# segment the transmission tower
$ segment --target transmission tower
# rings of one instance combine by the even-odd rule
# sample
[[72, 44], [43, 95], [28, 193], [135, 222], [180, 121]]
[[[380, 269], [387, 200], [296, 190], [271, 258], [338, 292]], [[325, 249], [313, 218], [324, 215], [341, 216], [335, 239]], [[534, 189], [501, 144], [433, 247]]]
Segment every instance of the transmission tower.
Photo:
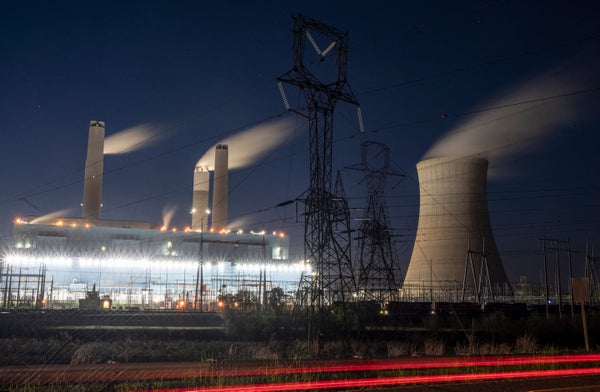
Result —
[[[301, 15], [294, 15], [293, 20], [294, 26], [293, 33], [294, 65], [292, 69], [278, 78], [278, 85], [287, 109], [307, 118], [309, 123], [310, 175], [309, 188], [305, 194], [305, 219], [304, 248], [306, 260], [314, 266], [312, 275], [302, 280], [300, 291], [306, 292], [310, 302], [308, 306], [318, 312], [320, 316], [312, 334], [321, 334], [320, 330], [325, 312], [325, 308], [335, 304], [345, 305], [356, 291], [351, 261], [350, 246], [349, 212], [340, 181], [336, 181], [335, 187], [332, 179], [333, 131], [333, 115], [336, 102], [341, 101], [356, 105], [357, 101], [346, 80], [348, 33]], [[306, 105], [306, 110], [291, 109], [283, 88], [284, 83], [300, 90]], [[307, 41], [315, 49], [316, 58], [311, 49], [306, 54]], [[335, 58], [335, 65], [327, 61], [328, 55]]]
[[385, 196], [385, 189], [388, 176], [394, 176], [405, 177], [402, 173], [390, 169], [389, 160], [389, 148], [384, 144], [371, 141], [361, 143], [361, 164], [349, 167], [349, 169], [364, 171], [364, 180], [367, 186], [367, 201], [358, 231], [358, 263], [358, 281], [359, 299], [366, 301], [374, 301], [383, 306], [387, 302], [397, 298], [401, 284], [401, 271], [393, 243], [393, 236], [388, 217]]

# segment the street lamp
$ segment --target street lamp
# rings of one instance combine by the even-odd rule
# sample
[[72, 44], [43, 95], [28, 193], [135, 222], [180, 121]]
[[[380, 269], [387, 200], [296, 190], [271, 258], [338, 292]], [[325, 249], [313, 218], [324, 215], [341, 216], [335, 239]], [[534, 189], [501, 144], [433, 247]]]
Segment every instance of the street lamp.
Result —
[[199, 260], [197, 272], [196, 283], [196, 299], [194, 304], [194, 308], [198, 310], [198, 301], [199, 303], [199, 308], [202, 313], [204, 311], [203, 304], [203, 247], [204, 219], [210, 215], [211, 211], [207, 208], [204, 215], [201, 218], [200, 232], [199, 253]]

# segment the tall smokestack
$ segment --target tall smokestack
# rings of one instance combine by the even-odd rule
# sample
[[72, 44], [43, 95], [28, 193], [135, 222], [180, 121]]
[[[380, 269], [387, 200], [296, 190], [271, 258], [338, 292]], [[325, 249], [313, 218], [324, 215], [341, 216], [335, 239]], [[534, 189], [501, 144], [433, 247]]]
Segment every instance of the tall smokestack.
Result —
[[209, 195], [210, 173], [207, 167], [204, 167], [197, 165], [194, 171], [193, 200], [192, 203], [192, 229], [197, 230], [206, 231], [208, 227], [208, 218], [209, 213], [208, 209], [209, 205]]
[[104, 154], [105, 121], [90, 121], [89, 130], [87, 155], [85, 169], [84, 185], [82, 207], [82, 217], [85, 219], [95, 220], [100, 219], [100, 212], [102, 201], [103, 158]]
[[480, 300], [484, 291], [494, 296], [512, 294], [509, 282], [497, 250], [491, 227], [487, 205], [486, 186], [488, 161], [480, 158], [435, 158], [418, 162], [417, 168], [420, 190], [420, 208], [418, 226], [413, 250], [403, 286], [404, 294], [415, 299], [427, 299], [433, 301], [455, 301], [474, 297]]
[[227, 209], [228, 187], [228, 145], [224, 144], [217, 144], [215, 148], [215, 163], [214, 170], [213, 193], [212, 223], [211, 227], [217, 230], [225, 229], [227, 226]]

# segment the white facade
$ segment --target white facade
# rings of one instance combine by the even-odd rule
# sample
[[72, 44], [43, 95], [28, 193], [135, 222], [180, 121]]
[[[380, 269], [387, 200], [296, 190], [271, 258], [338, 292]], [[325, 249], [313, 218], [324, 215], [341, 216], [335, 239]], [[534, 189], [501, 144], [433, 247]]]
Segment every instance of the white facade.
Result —
[[201, 291], [204, 308], [215, 303], [219, 296], [245, 290], [262, 293], [276, 286], [290, 293], [295, 292], [303, 271], [310, 271], [310, 266], [302, 262], [289, 261], [289, 239], [281, 233], [217, 233], [193, 231], [176, 232], [134, 228], [92, 226], [79, 219], [62, 219], [60, 224], [30, 224], [25, 220], [14, 225], [15, 247], [8, 252], [3, 261], [15, 271], [39, 271], [42, 265], [45, 269], [45, 296], [55, 304], [80, 298], [85, 294], [84, 285], [88, 291], [95, 286], [101, 295], [110, 295], [114, 306], [172, 307], [183, 300], [188, 308], [197, 306]]

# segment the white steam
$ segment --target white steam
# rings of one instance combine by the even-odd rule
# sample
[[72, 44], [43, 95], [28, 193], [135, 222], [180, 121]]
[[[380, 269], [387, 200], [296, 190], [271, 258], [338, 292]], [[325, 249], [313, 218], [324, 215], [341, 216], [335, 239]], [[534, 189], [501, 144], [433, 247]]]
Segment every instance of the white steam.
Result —
[[32, 224], [46, 224], [55, 219], [56, 218], [68, 216], [70, 212], [70, 209], [65, 209], [61, 210], [46, 214], [35, 218], [28, 223]]
[[172, 205], [168, 205], [163, 208], [162, 213], [162, 222], [163, 222], [162, 226], [164, 229], [168, 229], [171, 221], [177, 209], [177, 207]]
[[493, 164], [527, 148], [531, 147], [534, 143], [569, 124], [582, 110], [581, 101], [582, 95], [572, 94], [589, 86], [579, 72], [564, 73], [560, 72], [552, 72], [544, 75], [506, 94], [484, 106], [480, 113], [475, 115], [445, 135], [429, 149], [423, 158], [479, 156], [486, 158]]
[[104, 143], [104, 155], [117, 154], [122, 154], [127, 153], [144, 148], [160, 140], [159, 136], [158, 138], [159, 131], [155, 126], [149, 123], [146, 123], [131, 127], [106, 137]]
[[215, 148], [216, 144], [224, 144], [228, 145], [228, 151], [229, 169], [236, 169], [249, 166], [255, 162], [264, 154], [281, 144], [292, 135], [294, 128], [294, 122], [290, 119], [281, 119], [256, 126], [225, 139], [213, 145], [200, 159], [195, 166], [214, 170]]

